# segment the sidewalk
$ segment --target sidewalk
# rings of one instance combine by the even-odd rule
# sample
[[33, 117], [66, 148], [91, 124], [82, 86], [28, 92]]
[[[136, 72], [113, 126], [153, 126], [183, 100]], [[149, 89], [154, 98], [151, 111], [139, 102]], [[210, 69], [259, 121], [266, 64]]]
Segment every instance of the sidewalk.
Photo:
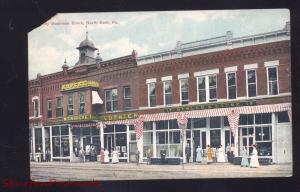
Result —
[[258, 167], [260, 168], [245, 168], [227, 163], [214, 163], [206, 165], [193, 163], [181, 165], [154, 165], [126, 163], [112, 164], [101, 164], [98, 162], [72, 163], [66, 162], [45, 162], [39, 163], [35, 162], [31, 162], [31, 175], [33, 180], [40, 181], [46, 181], [50, 178], [60, 180], [133, 180], [156, 179], [183, 179], [194, 178], [192, 179], [201, 178], [238, 178], [261, 177], [288, 177], [292, 175], [292, 164], [277, 164]]

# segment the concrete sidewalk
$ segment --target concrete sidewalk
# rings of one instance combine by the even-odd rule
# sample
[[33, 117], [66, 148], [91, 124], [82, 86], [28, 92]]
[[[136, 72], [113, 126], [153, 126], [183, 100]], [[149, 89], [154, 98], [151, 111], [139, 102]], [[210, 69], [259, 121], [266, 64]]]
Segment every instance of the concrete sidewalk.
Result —
[[137, 165], [132, 163], [106, 164], [101, 164], [98, 162], [72, 163], [66, 162], [43, 162], [41, 163], [31, 162], [31, 175], [33, 180], [39, 181], [43, 181], [51, 179], [64, 180], [133, 180], [156, 179], [167, 179], [210, 178], [236, 178], [259, 177], [288, 177], [292, 175], [292, 164], [277, 164], [258, 167], [260, 168], [245, 168], [227, 163], [214, 163], [206, 165], [204, 164], [198, 164], [194, 163], [181, 165], [153, 165], [141, 164]]

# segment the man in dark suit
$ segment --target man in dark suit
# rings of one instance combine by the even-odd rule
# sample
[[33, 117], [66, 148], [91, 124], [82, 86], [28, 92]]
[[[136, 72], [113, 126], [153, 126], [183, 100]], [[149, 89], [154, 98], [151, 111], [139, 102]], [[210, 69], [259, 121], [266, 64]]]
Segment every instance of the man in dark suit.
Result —
[[186, 151], [185, 150], [186, 156], [186, 161], [188, 164], [191, 156], [191, 149], [189, 145], [190, 144], [187, 144]]

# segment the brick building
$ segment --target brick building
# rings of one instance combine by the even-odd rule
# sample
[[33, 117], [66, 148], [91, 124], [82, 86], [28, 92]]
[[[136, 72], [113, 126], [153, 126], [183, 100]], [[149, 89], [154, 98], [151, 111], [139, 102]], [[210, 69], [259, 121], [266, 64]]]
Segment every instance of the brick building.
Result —
[[[230, 30], [223, 36], [187, 43], [178, 42], [173, 50], [137, 57], [137, 52], [133, 51], [130, 55], [105, 61], [101, 59], [99, 52], [95, 55], [96, 47], [87, 37], [77, 48], [79, 52], [78, 62], [69, 67], [66, 60], [62, 66], [62, 71], [42, 76], [38, 74], [36, 79], [29, 81], [30, 149], [32, 159], [36, 160], [39, 156], [44, 155], [47, 148], [51, 151], [51, 161], [74, 161], [78, 159], [78, 152], [81, 147], [87, 150], [90, 145], [94, 145], [98, 154], [101, 147], [111, 150], [115, 146], [119, 151], [120, 161], [134, 162], [137, 149], [141, 154], [140, 162], [146, 160], [147, 152], [153, 157], [160, 157], [160, 152], [165, 149], [167, 158], [183, 156], [184, 163], [187, 144], [191, 147], [191, 157], [194, 162], [196, 149], [199, 145], [204, 150], [209, 143], [214, 148], [233, 144], [235, 148], [235, 154], [239, 157], [241, 146], [246, 146], [249, 155], [252, 149], [251, 145], [257, 142], [260, 158], [271, 159], [274, 163], [292, 162], [291, 89], [290, 64], [290, 27], [288, 21], [283, 29], [244, 37], [234, 37]], [[187, 118], [186, 129], [183, 133], [177, 121], [181, 122], [181, 118]], [[235, 126], [234, 119], [238, 121]]]

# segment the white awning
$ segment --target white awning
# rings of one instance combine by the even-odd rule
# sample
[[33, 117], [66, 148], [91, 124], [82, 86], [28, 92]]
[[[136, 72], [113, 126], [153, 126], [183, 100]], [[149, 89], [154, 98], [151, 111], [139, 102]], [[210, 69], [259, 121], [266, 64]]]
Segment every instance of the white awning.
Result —
[[97, 91], [92, 91], [92, 104], [103, 104], [103, 102], [99, 95]]

